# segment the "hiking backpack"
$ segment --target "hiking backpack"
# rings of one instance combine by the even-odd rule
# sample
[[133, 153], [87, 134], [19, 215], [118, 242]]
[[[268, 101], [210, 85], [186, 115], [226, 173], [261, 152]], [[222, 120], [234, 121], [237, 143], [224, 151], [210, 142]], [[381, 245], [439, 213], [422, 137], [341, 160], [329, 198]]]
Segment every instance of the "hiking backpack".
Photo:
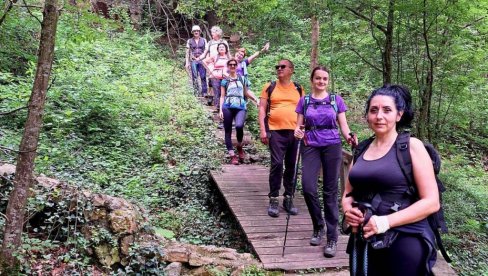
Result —
[[[333, 108], [337, 116], [338, 110], [338, 108], [336, 100], [336, 94], [331, 92], [330, 97], [330, 103], [327, 103], [326, 101], [318, 103], [314, 103], [313, 102], [314, 106], [319, 105], [325, 105], [330, 104]], [[303, 115], [304, 121], [305, 126], [306, 124], [306, 117], [305, 117], [307, 109], [310, 103], [310, 94], [309, 94], [305, 96], [304, 97]], [[313, 129], [309, 129], [307, 130], [321, 129], [330, 129], [330, 127], [328, 126], [314, 126], [314, 128]]]
[[[427, 219], [432, 230], [435, 236], [437, 245], [446, 261], [450, 264], [451, 260], [443, 245], [441, 238], [440, 233], [447, 233], [448, 231], [444, 215], [442, 203], [442, 193], [446, 191], [446, 188], [438, 176], [441, 166], [441, 159], [439, 154], [432, 144], [423, 142], [424, 146], [427, 151], [432, 162], [437, 186], [439, 193], [440, 207], [438, 211], [428, 216]], [[407, 195], [416, 199], [420, 198], [419, 197], [413, 174], [412, 160], [409, 149], [410, 133], [406, 131], [399, 134], [395, 142], [396, 146], [396, 155], [398, 163], [408, 183], [408, 191], [406, 191]], [[353, 153], [354, 164], [364, 151], [365, 152], [374, 139], [374, 135], [358, 144]]]

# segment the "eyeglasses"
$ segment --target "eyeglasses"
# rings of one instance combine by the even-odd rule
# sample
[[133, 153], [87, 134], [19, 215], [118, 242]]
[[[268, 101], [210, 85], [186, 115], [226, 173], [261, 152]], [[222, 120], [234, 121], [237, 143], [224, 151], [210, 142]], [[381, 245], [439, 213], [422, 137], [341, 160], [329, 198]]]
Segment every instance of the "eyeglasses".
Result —
[[286, 65], [276, 65], [275, 68], [277, 70], [282, 69], [282, 70], [286, 68], [288, 66]]
[[227, 65], [230, 67], [235, 67], [238, 65], [235, 63], [231, 63]]

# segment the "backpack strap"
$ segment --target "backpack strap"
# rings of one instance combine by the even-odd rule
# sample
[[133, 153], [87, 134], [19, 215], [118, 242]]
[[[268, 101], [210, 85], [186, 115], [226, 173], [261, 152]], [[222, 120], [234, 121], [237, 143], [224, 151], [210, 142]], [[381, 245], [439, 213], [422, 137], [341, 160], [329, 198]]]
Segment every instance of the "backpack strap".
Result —
[[363, 154], [375, 138], [374, 134], [373, 136], [372, 136], [365, 140], [361, 141], [353, 151], [353, 162], [356, 163], [357, 159]]
[[[413, 174], [413, 168], [411, 156], [409, 148], [410, 132], [403, 132], [398, 135], [396, 142], [396, 149], [397, 159], [400, 167], [403, 173], [407, 180], [409, 187], [407, 193], [408, 195], [418, 199], [418, 193], [417, 188], [414, 181]], [[427, 219], [436, 239], [436, 243], [444, 258], [448, 263], [452, 262], [444, 246], [440, 235], [439, 228], [443, 231], [447, 232], [447, 227], [445, 223], [444, 215], [441, 206], [440, 211], [435, 213], [428, 216]], [[435, 174], [439, 192], [439, 200], [441, 200], [441, 190], [439, 185], [440, 181]], [[439, 225], [438, 221], [443, 222]], [[443, 185], [441, 184], [442, 188], [445, 189]]]
[[330, 96], [330, 101], [331, 101], [330, 103], [332, 106], [336, 113], [337, 114], [338, 112], [338, 108], [336, 100], [336, 95], [335, 93], [331, 93]]
[[409, 148], [410, 134], [409, 132], [403, 132], [398, 134], [396, 141], [396, 154], [399, 165], [403, 173], [407, 180], [408, 184], [408, 191], [407, 193], [411, 196], [417, 197], [417, 189], [416, 189], [413, 177], [413, 172], [412, 161]]
[[276, 86], [276, 81], [271, 81], [271, 82], [267, 89], [266, 90], [268, 98], [267, 99], [267, 105], [266, 116], [268, 116], [269, 118], [270, 112], [271, 98], [271, 94]]
[[296, 82], [293, 82], [293, 85], [294, 83], [296, 89], [299, 93], [301, 98], [302, 96], [302, 88], [300, 84]]
[[309, 94], [304, 96], [303, 107], [303, 113], [304, 125], [306, 125], [306, 113], [308, 106], [310, 102], [310, 96]]

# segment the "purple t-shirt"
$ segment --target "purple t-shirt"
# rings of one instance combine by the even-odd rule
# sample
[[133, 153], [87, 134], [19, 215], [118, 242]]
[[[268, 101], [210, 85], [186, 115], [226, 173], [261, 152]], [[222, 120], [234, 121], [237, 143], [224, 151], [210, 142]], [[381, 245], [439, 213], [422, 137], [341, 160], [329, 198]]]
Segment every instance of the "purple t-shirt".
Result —
[[[310, 96], [310, 101], [307, 107], [306, 113], [304, 116], [306, 123], [306, 127], [315, 126], [329, 126], [331, 129], [324, 129], [306, 130], [305, 134], [305, 138], [308, 146], [318, 147], [336, 144], [341, 142], [337, 120], [337, 115], [332, 105], [330, 105], [330, 96], [328, 96], [324, 99], [316, 99]], [[346, 112], [347, 108], [342, 98], [338, 95], [336, 95], [336, 102], [338, 110], [338, 113]], [[303, 115], [304, 103], [304, 97], [301, 97], [296, 108], [296, 113]], [[319, 102], [321, 103], [326, 102], [329, 104], [313, 104]]]
[[242, 64], [244, 61], [247, 67], [250, 64], [247, 58], [245, 59], [240, 62], [238, 62], [238, 66], [236, 70], [237, 75], [240, 76], [245, 76], [247, 72], [244, 72], [244, 68], [243, 68]]

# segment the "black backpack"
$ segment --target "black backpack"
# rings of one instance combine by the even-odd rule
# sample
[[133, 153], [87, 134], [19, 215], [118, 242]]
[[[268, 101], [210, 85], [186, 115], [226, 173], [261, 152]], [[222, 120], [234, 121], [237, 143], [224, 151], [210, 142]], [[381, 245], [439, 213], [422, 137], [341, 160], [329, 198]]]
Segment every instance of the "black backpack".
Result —
[[[432, 161], [439, 194], [440, 205], [440, 209], [436, 212], [428, 216], [428, 222], [435, 235], [437, 244], [445, 260], [450, 264], [451, 260], [444, 247], [441, 238], [440, 233], [447, 233], [448, 231], [444, 215], [442, 203], [442, 193], [446, 191], [446, 188], [438, 176], [441, 166], [441, 159], [439, 154], [435, 148], [430, 143], [423, 143]], [[406, 178], [409, 185], [407, 194], [413, 198], [418, 199], [418, 192], [414, 181], [413, 172], [412, 161], [409, 148], [410, 134], [409, 132], [403, 132], [398, 134], [396, 141], [396, 154], [398, 162], [403, 173]], [[374, 139], [374, 136], [373, 136], [361, 142], [360, 142], [353, 152], [353, 159], [355, 163], [360, 155], [367, 149]]]
[[[270, 115], [271, 97], [271, 95], [273, 91], [276, 86], [276, 81], [271, 81], [270, 85], [267, 87], [266, 91], [268, 96], [267, 101], [267, 108], [266, 112], [265, 123], [266, 130], [268, 133], [269, 129], [268, 120]], [[302, 94], [302, 88], [299, 83], [293, 82], [294, 85], [300, 96], [301, 98]]]

